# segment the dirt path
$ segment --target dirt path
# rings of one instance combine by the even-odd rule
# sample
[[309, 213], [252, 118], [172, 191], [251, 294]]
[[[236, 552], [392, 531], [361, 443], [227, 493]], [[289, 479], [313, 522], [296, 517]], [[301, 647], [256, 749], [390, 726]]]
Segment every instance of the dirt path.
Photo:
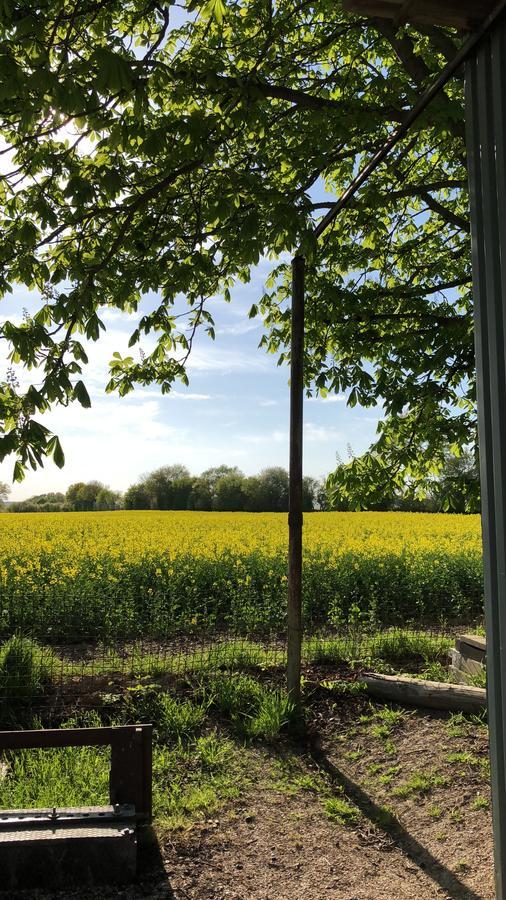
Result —
[[377, 706], [354, 700], [349, 708], [329, 701], [319, 707], [318, 740], [303, 748], [290, 744], [244, 750], [245, 786], [242, 794], [205, 821], [197, 822], [186, 832], [158, 832], [158, 844], [141, 850], [138, 883], [126, 889], [70, 890], [57, 894], [17, 892], [16, 900], [53, 897], [63, 900], [109, 900], [151, 898], [155, 900], [383, 900], [432, 900], [439, 897], [455, 900], [490, 900], [494, 897], [486, 729], [481, 722]]

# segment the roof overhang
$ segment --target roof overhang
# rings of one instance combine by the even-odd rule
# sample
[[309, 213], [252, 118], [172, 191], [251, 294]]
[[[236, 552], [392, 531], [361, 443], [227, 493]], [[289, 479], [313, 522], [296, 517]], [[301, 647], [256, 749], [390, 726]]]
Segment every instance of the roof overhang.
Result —
[[497, 4], [497, 0], [343, 0], [344, 9], [371, 17], [395, 19], [399, 24], [407, 22], [443, 26], [448, 26], [471, 31], [477, 28], [493, 10]]

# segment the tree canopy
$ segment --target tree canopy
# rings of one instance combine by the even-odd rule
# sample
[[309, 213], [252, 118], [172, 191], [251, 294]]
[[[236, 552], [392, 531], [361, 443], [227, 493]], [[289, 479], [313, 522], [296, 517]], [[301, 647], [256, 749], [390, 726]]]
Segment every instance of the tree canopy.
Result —
[[[449, 29], [402, 27], [345, 13], [339, 0], [190, 0], [179, 7], [161, 0], [41, 0], [33, 3], [0, 2], [0, 127], [2, 138], [0, 292], [21, 283], [41, 292], [40, 309], [23, 320], [5, 321], [0, 330], [12, 349], [11, 361], [36, 370], [32, 384], [21, 386], [11, 371], [0, 389], [0, 457], [16, 453], [15, 478], [50, 455], [61, 466], [64, 454], [57, 438], [39, 420], [51, 406], [75, 401], [88, 407], [83, 338], [98, 340], [104, 328], [100, 311], [107, 306], [135, 313], [144, 292], [157, 291], [159, 304], [141, 317], [131, 336], [132, 356], [112, 358], [108, 390], [121, 394], [155, 381], [165, 393], [177, 378], [187, 382], [186, 363], [198, 330], [213, 336], [212, 298], [220, 293], [228, 299], [235, 279], [246, 281], [263, 254], [274, 261], [269, 287], [250, 312], [265, 317], [264, 347], [285, 363], [289, 356], [289, 268], [285, 255], [301, 245], [308, 258], [306, 381], [309, 390], [347, 392], [349, 404], [383, 405], [384, 417], [372, 450], [340, 474], [340, 490], [367, 497], [393, 481], [421, 489], [450, 448], [470, 447], [475, 439], [474, 360], [472, 334], [469, 233], [462, 80], [454, 80], [370, 180], [316, 250], [311, 226], [391, 131], [458, 47], [459, 37]], [[152, 352], [138, 352], [146, 335], [156, 338]]]

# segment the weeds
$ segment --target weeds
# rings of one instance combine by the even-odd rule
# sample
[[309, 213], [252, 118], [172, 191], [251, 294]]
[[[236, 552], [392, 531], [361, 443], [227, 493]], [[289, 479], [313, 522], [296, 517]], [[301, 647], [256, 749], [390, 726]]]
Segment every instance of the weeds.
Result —
[[326, 800], [324, 806], [327, 817], [332, 820], [346, 827], [353, 827], [358, 824], [360, 817], [358, 809], [343, 798], [332, 797]]
[[434, 787], [444, 786], [449, 782], [445, 777], [437, 773], [431, 773], [415, 772], [408, 781], [392, 790], [393, 795], [401, 799], [405, 799], [414, 796], [421, 796], [430, 793]]

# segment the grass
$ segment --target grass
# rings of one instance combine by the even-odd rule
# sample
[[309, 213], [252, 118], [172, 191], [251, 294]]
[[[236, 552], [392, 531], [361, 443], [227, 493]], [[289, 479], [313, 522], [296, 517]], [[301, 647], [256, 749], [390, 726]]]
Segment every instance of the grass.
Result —
[[[227, 799], [237, 796], [246, 779], [239, 750], [227, 739], [213, 733], [199, 737], [185, 745], [170, 748], [156, 742], [153, 749], [153, 808], [159, 825], [174, 828], [182, 828], [202, 815], [214, 811]], [[15, 754], [6, 754], [4, 758], [3, 777], [0, 781], [0, 808], [22, 808], [64, 806], [99, 805], [107, 804], [110, 762], [109, 752], [104, 748], [63, 748], [65, 749], [19, 751]]]
[[151, 683], [146, 684], [142, 683], [127, 689], [125, 708], [127, 718], [139, 721], [151, 721], [154, 725], [155, 737], [157, 741], [172, 743], [193, 738], [202, 728], [206, 720], [206, 709], [204, 705], [195, 703], [188, 699], [179, 699], [162, 690], [159, 685]]
[[415, 796], [421, 796], [429, 794], [434, 787], [445, 786], [448, 782], [447, 778], [437, 773], [427, 772], [415, 772], [405, 783], [393, 789], [392, 794], [401, 799], [406, 799]]
[[267, 689], [259, 681], [248, 675], [240, 673], [214, 675], [198, 685], [197, 690], [204, 704], [216, 710], [225, 716], [239, 735], [246, 739], [262, 739], [271, 741], [277, 738], [280, 732], [294, 720], [294, 708], [288, 697], [281, 691]]
[[[122, 695], [108, 694], [109, 705], [105, 715], [106, 721], [115, 724], [137, 721], [152, 721], [154, 728], [153, 765], [153, 807], [158, 823], [166, 827], [181, 828], [219, 808], [225, 801], [238, 795], [248, 782], [249, 776], [244, 761], [244, 743], [258, 741], [275, 742], [292, 717], [292, 706], [285, 694], [244, 674], [202, 676], [196, 681], [180, 686], [180, 694], [170, 693], [151, 680], [145, 678], [125, 689]], [[109, 755], [106, 749], [68, 748], [62, 750], [26, 751], [4, 755], [0, 760], [0, 806], [4, 808], [104, 804], [108, 799]], [[67, 726], [103, 724], [98, 712], [65, 722]], [[32, 727], [40, 727], [40, 723], [31, 722]]]
[[[199, 644], [182, 649], [168, 646], [166, 650], [151, 652], [141, 649], [134, 643], [121, 652], [107, 646], [96, 645], [95, 657], [77, 662], [63, 658], [53, 669], [64, 677], [93, 677], [101, 675], [130, 675], [138, 678], [148, 676], [155, 678], [179, 675], [203, 675], [224, 671], [242, 671], [254, 674], [283, 669], [286, 665], [286, 650], [283, 645], [264, 644], [239, 637], [206, 647]], [[365, 666], [382, 670], [419, 672], [421, 668], [443, 663], [452, 640], [443, 635], [430, 635], [425, 632], [406, 629], [398, 629], [394, 631], [372, 632], [362, 631], [358, 634], [332, 639], [312, 637], [303, 642], [302, 657], [305, 664], [331, 668], [342, 666], [359, 669]], [[363, 688], [361, 681], [337, 681], [327, 682], [329, 689], [333, 684], [336, 690], [360, 692]]]
[[[155, 813], [158, 823], [171, 828], [182, 828], [220, 808], [226, 801], [239, 795], [250, 782], [248, 767], [255, 758], [250, 745], [260, 742], [276, 743], [294, 725], [294, 710], [285, 693], [277, 689], [276, 652], [253, 642], [237, 644], [226, 642], [191, 657], [133, 653], [126, 658], [114, 653], [104, 659], [104, 668], [110, 675], [121, 661], [122, 671], [134, 669], [139, 673], [135, 682], [111, 680], [111, 693], [103, 692], [104, 722], [152, 721], [154, 725], [153, 771]], [[0, 758], [0, 807], [104, 804], [108, 795], [109, 752], [102, 749], [74, 748], [54, 751], [28, 751]], [[394, 707], [376, 705], [360, 699], [364, 688], [359, 680], [324, 681], [329, 704], [348, 696], [361, 712], [353, 732], [362, 739], [365, 733], [381, 741], [382, 764], [372, 763], [367, 770], [392, 796], [401, 799], [422, 796], [447, 782], [438, 772], [414, 773], [404, 784], [396, 784], [400, 771], [395, 758], [389, 764], [384, 757], [397, 755], [392, 739], [410, 713]], [[32, 640], [16, 636], [0, 647], [0, 685], [8, 686], [24, 725], [31, 702], [45, 692], [59, 664], [51, 654]], [[356, 827], [361, 814], [338, 785], [332, 785], [320, 771], [307, 771], [307, 765], [279, 780], [281, 790], [310, 792], [318, 797], [325, 816], [345, 827]], [[405, 664], [408, 649], [414, 666], [424, 653], [425, 665], [437, 665], [437, 654], [441, 652], [442, 639], [406, 631], [373, 636], [375, 653], [382, 653], [385, 665]], [[472, 725], [484, 726], [483, 718], [453, 715], [446, 726], [449, 736], [463, 736]], [[484, 762], [471, 754], [453, 753], [445, 760], [450, 765], [478, 769]], [[328, 642], [307, 642], [314, 659], [323, 659]], [[369, 751], [352, 747], [346, 757], [356, 762]], [[343, 643], [335, 642], [328, 660], [342, 657]], [[184, 678], [174, 678], [178, 666], [193, 665]], [[486, 798], [477, 797], [472, 808], [485, 808]], [[90, 663], [89, 674], [98, 674], [97, 663]], [[93, 720], [67, 724], [101, 724], [99, 718]], [[15, 685], [21, 686], [16, 699]], [[394, 814], [386, 810], [386, 820]]]
[[360, 819], [360, 815], [359, 810], [348, 801], [342, 798], [337, 797], [333, 797], [325, 800], [325, 812], [328, 818], [346, 827], [353, 827], [357, 825]]

